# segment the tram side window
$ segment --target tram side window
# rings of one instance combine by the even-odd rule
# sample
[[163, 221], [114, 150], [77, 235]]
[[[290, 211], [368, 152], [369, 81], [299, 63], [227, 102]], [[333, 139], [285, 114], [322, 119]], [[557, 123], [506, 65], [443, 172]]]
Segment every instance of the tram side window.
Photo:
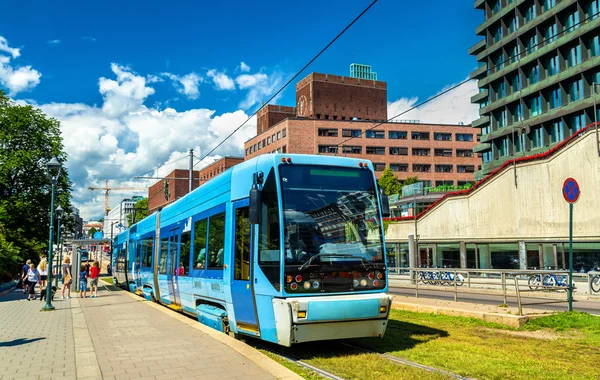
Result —
[[142, 240], [140, 244], [141, 250], [141, 257], [142, 259], [141, 266], [145, 268], [151, 267], [152, 260], [153, 246], [153, 238], [147, 238]]
[[116, 263], [116, 270], [120, 272], [124, 271], [124, 257], [123, 250], [117, 248], [115, 253], [117, 258]]
[[169, 238], [165, 238], [161, 240], [160, 258], [159, 263], [160, 263], [159, 268], [159, 274], [166, 274], [167, 272], [167, 264], [168, 248]]
[[236, 220], [235, 243], [235, 257], [234, 280], [250, 280], [250, 231], [251, 231], [249, 219], [249, 207], [243, 207], [236, 210]]
[[191, 247], [191, 232], [189, 231], [181, 234], [180, 245], [180, 261], [178, 271], [178, 276], [185, 276], [189, 274], [190, 255]]
[[197, 221], [194, 226], [194, 263], [193, 265], [194, 269], [204, 269], [206, 266], [206, 243], [207, 223], [207, 219], [202, 219], [204, 220]]
[[267, 278], [276, 290], [280, 291], [280, 247], [279, 224], [279, 218], [277, 192], [275, 177], [275, 172], [272, 168], [262, 190], [262, 204], [259, 235], [259, 265]]
[[224, 248], [225, 226], [225, 213], [220, 213], [209, 217], [209, 231], [208, 250], [209, 254], [208, 259], [208, 269], [215, 269], [222, 270], [224, 261]]

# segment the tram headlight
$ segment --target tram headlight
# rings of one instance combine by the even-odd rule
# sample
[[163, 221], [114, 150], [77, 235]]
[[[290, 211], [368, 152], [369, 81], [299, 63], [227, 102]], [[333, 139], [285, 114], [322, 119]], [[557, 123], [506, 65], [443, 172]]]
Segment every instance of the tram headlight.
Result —
[[382, 273], [378, 271], [376, 273], [376, 278], [380, 280], [383, 279], [384, 276], [383, 273]]
[[308, 290], [309, 288], [310, 290], [311, 285], [312, 284], [308, 281], [305, 281], [303, 285], [304, 289]]
[[296, 290], [298, 287], [297, 283], [293, 283], [290, 285], [290, 289], [292, 290]]
[[289, 275], [287, 275], [286, 278], [287, 283], [289, 283], [293, 282], [293, 276]]
[[358, 279], [354, 279], [353, 282], [353, 287], [356, 288], [359, 286], [359, 281]]
[[361, 279], [360, 284], [361, 286], [366, 287], [367, 285], [367, 280], [365, 279]]
[[312, 282], [312, 286], [314, 289], [318, 289], [320, 285], [319, 281], [314, 281]]
[[299, 319], [300, 318], [306, 318], [307, 312], [305, 311], [298, 311], [297, 315]]

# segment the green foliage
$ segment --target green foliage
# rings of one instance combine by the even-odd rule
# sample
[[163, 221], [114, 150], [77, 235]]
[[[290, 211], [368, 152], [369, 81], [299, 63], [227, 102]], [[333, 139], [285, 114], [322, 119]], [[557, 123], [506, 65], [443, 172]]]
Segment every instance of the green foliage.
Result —
[[[29, 105], [18, 105], [9, 99], [0, 90], [0, 224], [3, 228], [0, 256], [1, 270], [4, 274], [17, 272], [22, 262], [28, 259], [37, 261], [41, 253], [47, 250], [49, 225], [49, 209], [51, 194], [51, 182], [45, 165], [52, 157], [56, 157], [64, 164], [66, 161], [66, 154], [63, 149], [58, 120], [48, 118], [40, 110]], [[62, 171], [57, 184], [55, 200], [55, 208], [60, 204], [67, 214], [71, 212], [70, 197], [70, 184], [67, 171], [63, 165]], [[72, 230], [75, 221], [63, 217], [63, 225]]]
[[143, 198], [135, 203], [134, 208], [134, 212], [126, 217], [130, 226], [140, 221], [148, 216], [148, 198]]
[[416, 176], [412, 177], [408, 177], [402, 184], [402, 186], [414, 184], [418, 182], [419, 182], [418, 177]]
[[386, 195], [391, 195], [401, 193], [402, 185], [398, 179], [394, 174], [390, 168], [386, 168], [383, 172], [381, 176], [378, 181], [379, 185], [383, 190]]
[[423, 190], [427, 190], [430, 193], [448, 192], [453, 191], [467, 190], [473, 186], [473, 184], [469, 183], [467, 183], [467, 184], [459, 186], [449, 185], [442, 185], [434, 187], [427, 187]]
[[93, 227], [88, 231], [88, 236], [91, 238], [93, 238], [94, 234], [98, 231]]

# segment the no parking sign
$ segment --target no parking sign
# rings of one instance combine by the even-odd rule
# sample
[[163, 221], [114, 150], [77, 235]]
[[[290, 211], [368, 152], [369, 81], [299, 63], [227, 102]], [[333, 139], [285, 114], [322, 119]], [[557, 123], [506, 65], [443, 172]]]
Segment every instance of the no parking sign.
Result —
[[569, 203], [569, 290], [568, 288], [569, 294], [568, 298], [569, 306], [569, 311], [572, 311], [573, 291], [572, 277], [573, 269], [572, 235], [573, 227], [573, 206], [575, 202], [577, 202], [581, 194], [581, 190], [576, 180], [572, 178], [567, 178], [563, 184], [562, 191], [564, 199]]
[[563, 188], [563, 196], [566, 201], [571, 204], [577, 202], [580, 196], [581, 192], [578, 184], [576, 180], [572, 178], [568, 178], [564, 181]]

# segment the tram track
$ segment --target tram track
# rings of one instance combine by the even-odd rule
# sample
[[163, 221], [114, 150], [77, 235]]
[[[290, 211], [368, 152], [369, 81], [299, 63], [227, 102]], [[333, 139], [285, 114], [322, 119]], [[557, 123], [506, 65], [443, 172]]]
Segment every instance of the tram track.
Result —
[[405, 359], [397, 357], [387, 354], [374, 351], [358, 346], [350, 344], [346, 342], [338, 341], [334, 341], [341, 345], [346, 346], [355, 350], [377, 355], [381, 357], [396, 363], [413, 367], [430, 372], [436, 373], [456, 379], [465, 380], [469, 380], [469, 378], [444, 370], [437, 368], [421, 364]]

